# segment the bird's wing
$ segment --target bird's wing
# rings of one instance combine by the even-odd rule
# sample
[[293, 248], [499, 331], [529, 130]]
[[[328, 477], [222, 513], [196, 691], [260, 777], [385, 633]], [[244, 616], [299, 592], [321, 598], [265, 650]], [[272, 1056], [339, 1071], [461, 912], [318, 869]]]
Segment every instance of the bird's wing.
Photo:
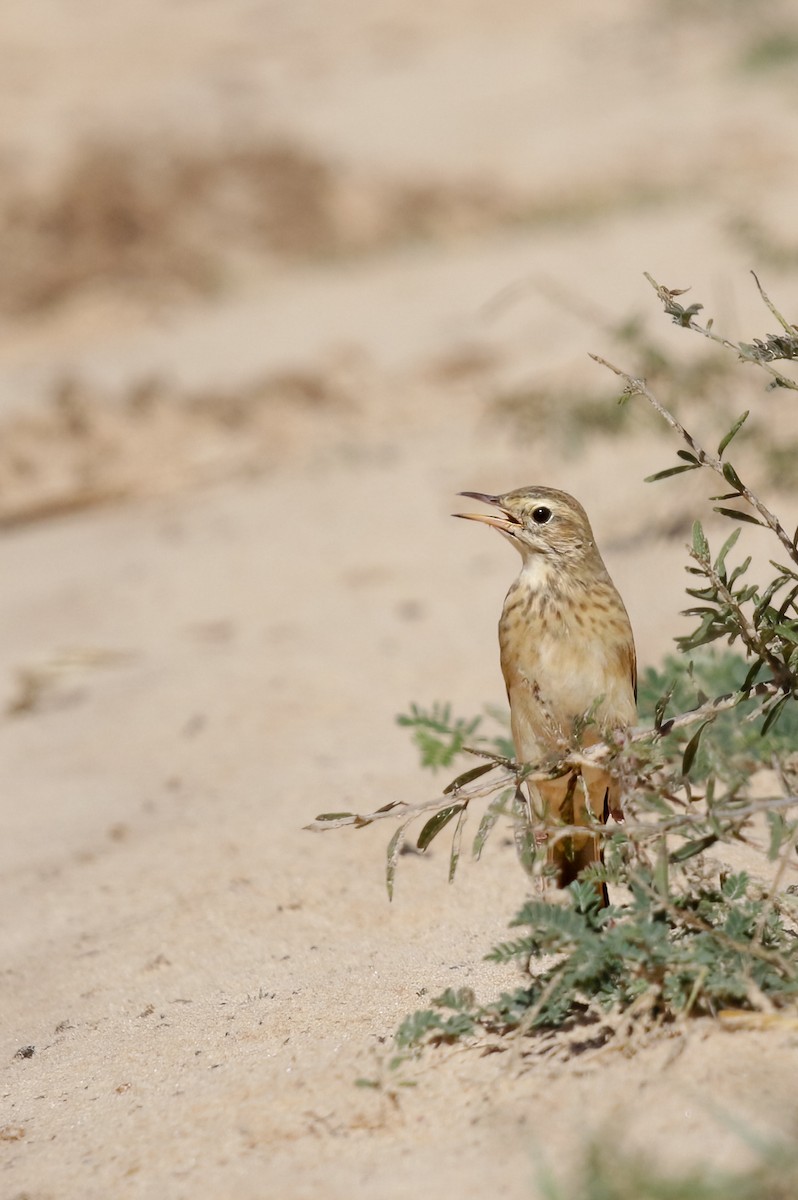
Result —
[[634, 642], [630, 641], [628, 652], [630, 673], [635, 701], [637, 701], [638, 689], [638, 677], [636, 651]]

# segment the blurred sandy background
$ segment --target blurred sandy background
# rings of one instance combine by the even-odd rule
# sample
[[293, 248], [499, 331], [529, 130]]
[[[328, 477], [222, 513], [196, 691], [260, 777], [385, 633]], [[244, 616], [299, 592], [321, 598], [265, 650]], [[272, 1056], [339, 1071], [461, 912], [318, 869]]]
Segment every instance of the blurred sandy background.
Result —
[[788, 400], [742, 380], [661, 317], [642, 270], [671, 286], [689, 286], [732, 337], [772, 332], [747, 271], [754, 267], [787, 313], [798, 310], [798, 19], [789, 3], [466, 0], [295, 0], [26, 0], [0, 13], [0, 685], [3, 788], [0, 1192], [17, 1200], [104, 1197], [532, 1197], [545, 1167], [565, 1176], [590, 1136], [652, 1153], [673, 1169], [697, 1160], [743, 1164], [751, 1151], [739, 1128], [770, 1136], [795, 1131], [794, 1038], [697, 1026], [678, 1058], [668, 1043], [589, 1065], [534, 1066], [461, 1052], [428, 1057], [406, 1090], [386, 1073], [385, 1053], [400, 1018], [446, 986], [472, 986], [484, 999], [514, 984], [512, 973], [481, 961], [525, 895], [511, 845], [499, 838], [447, 888], [444, 849], [402, 859], [393, 905], [383, 890], [385, 827], [315, 837], [301, 829], [316, 813], [424, 797], [434, 787], [393, 718], [412, 701], [451, 700], [463, 714], [503, 701], [494, 626], [516, 563], [500, 539], [449, 518], [455, 491], [549, 483], [581, 498], [635, 625], [641, 664], [658, 664], [681, 625], [683, 546], [693, 513], [688, 487], [642, 484], [676, 449], [639, 409], [617, 416], [612, 380], [587, 358], [588, 350], [659, 375], [663, 391], [704, 430], [750, 403], [760, 480], [792, 507], [797, 429]]

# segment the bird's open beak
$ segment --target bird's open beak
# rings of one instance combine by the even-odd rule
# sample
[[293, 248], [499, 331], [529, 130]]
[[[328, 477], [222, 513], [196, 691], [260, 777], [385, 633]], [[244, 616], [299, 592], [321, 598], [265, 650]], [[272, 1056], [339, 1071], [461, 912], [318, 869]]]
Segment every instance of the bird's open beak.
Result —
[[485, 513], [457, 513], [451, 515], [465, 519], [473, 520], [484, 523], [506, 533], [512, 533], [521, 523], [519, 519], [501, 505], [501, 497], [476, 492], [466, 491], [458, 494], [462, 496], [479, 500], [483, 502], [500, 508], [501, 514]]

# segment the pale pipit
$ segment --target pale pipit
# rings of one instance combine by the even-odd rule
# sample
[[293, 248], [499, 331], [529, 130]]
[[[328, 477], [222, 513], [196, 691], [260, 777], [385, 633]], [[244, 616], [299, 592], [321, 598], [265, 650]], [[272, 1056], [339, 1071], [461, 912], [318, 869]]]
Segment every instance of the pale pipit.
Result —
[[[612, 731], [626, 729], [636, 718], [636, 658], [633, 636], [626, 610], [598, 551], [586, 513], [574, 498], [558, 489], [527, 487], [496, 496], [473, 492], [459, 493], [497, 507], [500, 513], [454, 514], [498, 529], [521, 552], [522, 570], [507, 594], [499, 625], [501, 665], [510, 704], [512, 733], [518, 762], [548, 765], [571, 749], [591, 745]], [[530, 803], [541, 824], [548, 827], [548, 858], [560, 887], [568, 885], [585, 866], [602, 858], [596, 834], [557, 837], [556, 825], [585, 826], [620, 809], [617, 782], [602, 768], [584, 767], [579, 771], [529, 785]]]

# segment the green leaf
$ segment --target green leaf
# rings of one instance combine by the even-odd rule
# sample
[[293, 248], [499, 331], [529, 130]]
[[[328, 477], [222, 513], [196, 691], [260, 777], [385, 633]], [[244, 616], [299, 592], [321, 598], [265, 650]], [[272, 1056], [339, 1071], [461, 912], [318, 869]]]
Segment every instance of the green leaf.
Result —
[[511, 928], [526, 925], [530, 926], [536, 936], [551, 936], [563, 943], [577, 943], [587, 938], [594, 942], [595, 936], [590, 925], [585, 919], [585, 915], [575, 911], [573, 907], [561, 907], [545, 901], [532, 900], [526, 902], [510, 923]]
[[453, 881], [460, 855], [462, 833], [468, 810], [467, 805], [463, 805], [460, 811], [453, 836], [450, 858], [448, 880], [450, 884]]
[[483, 849], [489, 835], [501, 815], [505, 813], [505, 806], [511, 799], [513, 795], [513, 789], [505, 789], [488, 807], [482, 817], [473, 844], [472, 853], [475, 860], [479, 860]]
[[736, 567], [734, 569], [729, 577], [728, 582], [730, 588], [736, 581], [739, 578], [746, 573], [750, 566], [752, 560], [751, 556], [747, 556], [745, 560]]
[[445, 1008], [460, 1012], [466, 1011], [474, 1006], [475, 996], [473, 990], [469, 988], [457, 988], [447, 987], [441, 995], [434, 998], [431, 1003], [438, 1007]]
[[656, 730], [660, 730], [663, 722], [665, 713], [669, 704], [676, 686], [676, 681], [674, 678], [671, 682], [665, 693], [658, 699], [655, 705], [654, 716], [654, 726]]
[[782, 602], [779, 609], [779, 614], [780, 618], [784, 618], [789, 607], [795, 608], [795, 599], [798, 594], [798, 584], [789, 591], [789, 592]]
[[718, 574], [723, 573], [726, 556], [736, 543], [742, 530], [738, 529], [734, 530], [724, 544], [716, 559], [715, 568]]
[[792, 578], [798, 580], [798, 573], [792, 567], [779, 563], [774, 560], [769, 560], [770, 565], [776, 570], [780, 572], [784, 575]]
[[722, 467], [723, 476], [730, 485], [735, 488], [741, 493], [744, 491], [744, 487], [734, 467], [727, 461]]
[[[711, 611], [704, 615], [699, 627], [690, 634], [681, 636], [677, 640], [678, 647], [683, 651], [694, 649], [725, 636], [726, 630], [724, 626], [717, 626], [715, 614]], [[688, 609], [684, 615], [693, 615]]]
[[749, 875], [744, 871], [727, 876], [722, 885], [722, 893], [727, 900], [732, 901], [745, 898], [749, 881]]
[[703, 531], [702, 525], [699, 521], [695, 521], [693, 525], [692, 534], [692, 546], [697, 558], [705, 560], [709, 558], [709, 545]]
[[685, 450], [681, 449], [677, 451], [677, 456], [690, 463], [696, 466], [700, 465], [699, 459], [692, 453]]
[[746, 693], [750, 690], [763, 666], [763, 662], [759, 661], [754, 663], [748, 672], [740, 688], [741, 693]]
[[717, 834], [709, 834], [697, 839], [692, 840], [686, 843], [674, 851], [669, 854], [669, 861], [672, 865], [684, 862], [707, 849], [719, 840]]
[[763, 724], [761, 731], [763, 737], [780, 717], [785, 705], [792, 697], [790, 694], [786, 694], [778, 700], [770, 710]]
[[387, 848], [386, 884], [389, 900], [393, 899], [394, 882], [397, 863], [404, 841], [405, 831], [413, 818], [411, 817], [402, 824], [395, 832], [391, 838]]
[[425, 851], [432, 841], [453, 818], [459, 812], [465, 807], [463, 803], [458, 803], [441, 809], [428, 820], [420, 832], [417, 842], [417, 848], [421, 851]]
[[429, 712], [415, 704], [411, 704], [409, 714], [399, 714], [396, 719], [399, 725], [411, 728], [413, 739], [420, 753], [422, 766], [433, 769], [448, 766], [462, 750], [465, 741], [471, 739], [480, 724], [481, 718], [477, 717], [471, 720], [453, 719], [450, 705], [434, 702]]
[[697, 469], [699, 463], [689, 464], [679, 465], [662, 470], [645, 478], [644, 482], [651, 482], [658, 481], [677, 474]]
[[719, 506], [715, 506], [714, 511], [731, 519], [735, 520], [739, 520], [757, 525], [762, 525], [762, 522], [751, 514], [743, 511], [731, 509]]
[[798, 641], [798, 623], [788, 624], [778, 622], [771, 626], [769, 632], [778, 636], [783, 640], [791, 644]]
[[314, 818], [317, 821], [325, 822], [332, 821], [337, 821], [347, 819], [354, 818], [355, 814], [348, 812], [333, 812], [320, 814]]
[[701, 724], [696, 732], [691, 738], [686, 747], [683, 755], [681, 771], [683, 776], [687, 776], [692, 766], [699, 748], [701, 736], [707, 725], [711, 723], [712, 717]]
[[457, 776], [443, 791], [444, 796], [458, 791], [464, 786], [495, 768], [496, 764], [493, 762], [487, 762], [470, 769]]
[[723, 438], [719, 444], [717, 452], [719, 458], [721, 458], [725, 450], [747, 419], [749, 415], [749, 410], [746, 410], [737, 420], [728, 432]]

